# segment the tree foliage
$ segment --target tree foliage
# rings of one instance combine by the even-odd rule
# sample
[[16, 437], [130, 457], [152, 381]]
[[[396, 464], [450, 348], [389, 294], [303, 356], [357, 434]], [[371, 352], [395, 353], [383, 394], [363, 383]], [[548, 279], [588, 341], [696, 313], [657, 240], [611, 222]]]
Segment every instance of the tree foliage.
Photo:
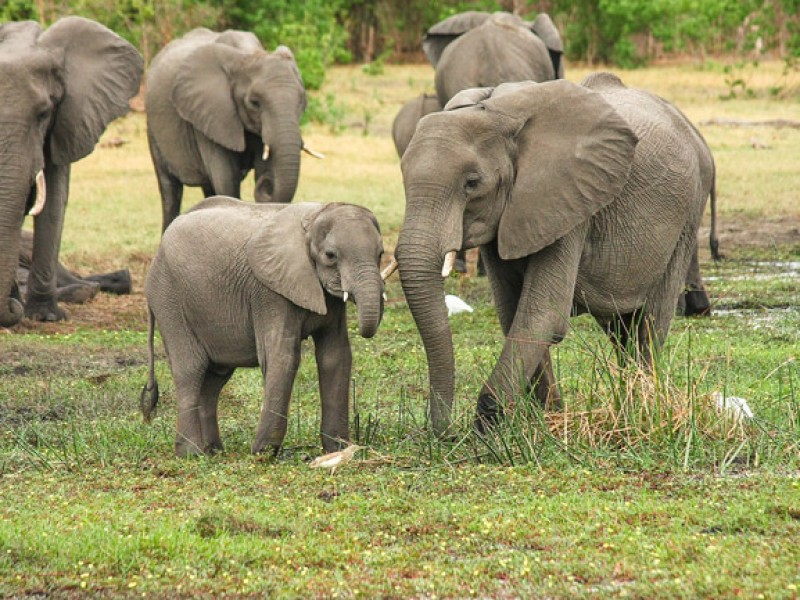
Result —
[[0, 21], [34, 19], [46, 25], [66, 14], [78, 14], [103, 22], [140, 48], [147, 61], [168, 41], [199, 25], [214, 29], [235, 28], [253, 31], [269, 50], [282, 43], [293, 50], [309, 89], [320, 87], [327, 67], [334, 62], [398, 60], [421, 60], [421, 41], [426, 29], [439, 20], [463, 10], [508, 10], [530, 19], [539, 11], [549, 12], [562, 32], [569, 59], [631, 67], [662, 56], [722, 54], [753, 55], [766, 51], [783, 58], [800, 57], [800, 0], [372, 0], [145, 0], [1, 0]]

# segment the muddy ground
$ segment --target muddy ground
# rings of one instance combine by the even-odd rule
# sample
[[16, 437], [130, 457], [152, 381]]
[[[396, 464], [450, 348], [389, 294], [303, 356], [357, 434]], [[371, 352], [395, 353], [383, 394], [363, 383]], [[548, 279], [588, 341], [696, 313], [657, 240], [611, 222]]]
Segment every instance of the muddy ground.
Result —
[[[112, 331], [133, 330], [145, 330], [147, 326], [146, 304], [142, 289], [146, 266], [142, 260], [131, 267], [134, 284], [133, 294], [126, 296], [116, 296], [102, 293], [84, 305], [66, 305], [70, 320], [58, 323], [40, 323], [24, 320], [12, 330], [0, 328], [0, 336], [31, 332], [46, 334], [72, 333], [81, 328], [89, 328]], [[752, 250], [763, 259], [763, 253], [771, 248], [780, 248], [784, 251], [800, 253], [800, 214], [756, 219], [743, 215], [723, 215], [718, 220], [718, 234], [722, 255], [731, 260], [746, 259]], [[701, 262], [710, 260], [708, 245], [709, 226], [706, 222], [699, 231]], [[3, 352], [0, 356], [0, 364], [7, 360]]]

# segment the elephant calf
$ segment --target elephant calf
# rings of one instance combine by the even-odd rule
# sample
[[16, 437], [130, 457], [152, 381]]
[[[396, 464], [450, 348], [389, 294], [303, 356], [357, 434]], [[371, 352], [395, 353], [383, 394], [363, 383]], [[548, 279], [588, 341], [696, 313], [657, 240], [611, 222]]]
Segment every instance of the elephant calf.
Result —
[[368, 339], [375, 334], [382, 317], [384, 284], [379, 267], [383, 248], [378, 222], [367, 208], [346, 204], [252, 204], [221, 196], [208, 198], [168, 226], [146, 279], [145, 290], [150, 312], [149, 342], [150, 378], [141, 395], [142, 414], [148, 421], [159, 399], [153, 368], [153, 333], [157, 321], [174, 379], [178, 415], [175, 450], [178, 457], [222, 450], [217, 418], [218, 395], [237, 367], [260, 367], [264, 377], [264, 399], [252, 453], [262, 452], [269, 446], [276, 452], [285, 437], [290, 396], [300, 359], [301, 341], [310, 336], [314, 339], [322, 406], [322, 447], [330, 453], [348, 436], [348, 394], [351, 366], [351, 353], [346, 320], [346, 303], [349, 297], [358, 306], [359, 334]]

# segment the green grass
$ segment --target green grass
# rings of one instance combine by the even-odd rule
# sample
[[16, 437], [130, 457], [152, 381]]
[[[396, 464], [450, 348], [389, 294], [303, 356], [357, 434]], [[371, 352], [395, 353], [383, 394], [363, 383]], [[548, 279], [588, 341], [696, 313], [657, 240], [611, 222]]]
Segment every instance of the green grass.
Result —
[[[0, 595], [219, 596], [333, 597], [699, 597], [795, 597], [800, 587], [800, 478], [800, 371], [797, 364], [800, 326], [796, 236], [748, 240], [747, 230], [774, 232], [798, 222], [800, 136], [794, 130], [738, 129], [701, 125], [718, 159], [724, 262], [710, 263], [704, 247], [702, 267], [717, 314], [709, 319], [677, 319], [652, 377], [617, 367], [611, 348], [588, 317], [574, 318], [569, 336], [553, 354], [566, 409], [545, 414], [524, 398], [516, 398], [503, 425], [483, 440], [470, 433], [475, 399], [503, 344], [485, 279], [450, 278], [446, 289], [473, 304], [475, 313], [453, 317], [457, 372], [455, 440], [443, 442], [430, 435], [426, 421], [427, 374], [424, 353], [396, 278], [388, 286], [389, 301], [378, 336], [368, 341], [351, 334], [354, 351], [351, 436], [370, 448], [334, 477], [307, 468], [307, 460], [319, 453], [319, 401], [313, 357], [307, 346], [295, 385], [285, 448], [276, 460], [248, 455], [262, 398], [259, 370], [239, 370], [222, 394], [220, 424], [226, 452], [213, 457], [179, 461], [172, 456], [175, 417], [172, 381], [160, 347], [157, 368], [163, 398], [153, 425], [141, 423], [137, 397], [146, 377], [146, 322], [140, 285], [160, 237], [160, 207], [140, 114], [114, 123], [107, 134], [129, 140], [120, 148], [101, 148], [75, 167], [62, 256], [81, 272], [131, 267], [136, 288], [129, 298], [98, 298], [90, 306], [69, 308], [73, 320], [64, 324], [26, 324], [0, 337]], [[421, 66], [385, 66], [382, 75], [369, 75], [358, 67], [334, 68], [321, 95], [334, 103], [329, 123], [308, 125], [303, 136], [326, 160], [303, 159], [299, 200], [351, 201], [371, 207], [381, 222], [388, 250], [394, 245], [403, 217], [402, 181], [389, 134], [392, 117], [403, 101], [432, 88], [432, 70]], [[721, 68], [670, 65], [622, 74], [625, 81], [674, 99], [695, 121], [716, 117], [744, 119], [800, 118], [798, 98], [770, 95], [781, 67], [769, 64], [747, 76], [756, 98], [720, 101], [727, 90]], [[757, 417], [741, 424], [714, 407], [713, 391], [747, 398]], [[769, 148], [755, 151], [748, 140], [763, 136]], [[587, 70], [573, 67], [568, 78], [578, 81]], [[201, 197], [192, 189], [187, 205]]]

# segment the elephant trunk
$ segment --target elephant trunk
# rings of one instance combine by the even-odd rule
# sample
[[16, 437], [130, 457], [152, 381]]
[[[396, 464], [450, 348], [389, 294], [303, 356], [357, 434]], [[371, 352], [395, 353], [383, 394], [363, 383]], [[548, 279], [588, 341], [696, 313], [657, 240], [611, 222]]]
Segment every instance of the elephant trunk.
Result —
[[359, 328], [359, 334], [365, 338], [370, 338], [375, 335], [382, 319], [383, 309], [383, 281], [378, 271], [372, 266], [361, 269], [355, 280], [359, 282], [353, 292], [354, 300], [358, 308]]
[[399, 265], [401, 283], [410, 309], [422, 339], [428, 363], [430, 388], [429, 412], [434, 431], [439, 435], [444, 435], [450, 425], [455, 383], [455, 366], [452, 336], [444, 298], [444, 281], [442, 277], [443, 252], [439, 249], [441, 243], [436, 231], [409, 233], [410, 228], [405, 224], [395, 252]]
[[4, 172], [0, 179], [0, 327], [10, 327], [16, 325], [22, 318], [24, 312], [22, 304], [11, 294], [16, 287], [16, 275], [19, 258], [20, 240], [20, 232], [23, 224], [26, 201], [31, 191], [30, 186], [26, 186], [27, 175], [20, 176], [17, 169], [14, 169], [13, 163], [4, 161], [4, 157], [0, 156], [0, 163]]
[[265, 173], [257, 178], [255, 197], [256, 201], [263, 202], [288, 203], [292, 201], [298, 184], [300, 165], [300, 155], [302, 144], [298, 123], [290, 123], [279, 128], [271, 135], [266, 132], [262, 134], [264, 145], [264, 152], [267, 162], [267, 168]]

